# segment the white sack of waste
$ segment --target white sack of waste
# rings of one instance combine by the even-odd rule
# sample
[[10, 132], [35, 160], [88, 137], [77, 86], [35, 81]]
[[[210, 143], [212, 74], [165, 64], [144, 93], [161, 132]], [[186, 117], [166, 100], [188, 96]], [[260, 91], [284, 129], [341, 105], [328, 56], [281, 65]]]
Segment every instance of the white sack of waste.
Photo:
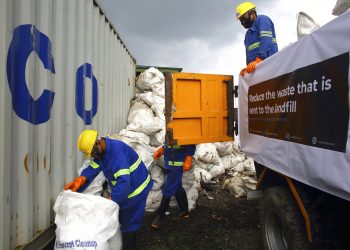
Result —
[[218, 165], [211, 163], [207, 163], [200, 160], [196, 160], [194, 166], [205, 170], [210, 173], [213, 178], [225, 173], [225, 168], [219, 157], [219, 161], [220, 160]]
[[84, 194], [68, 191], [63, 191], [58, 196], [54, 205], [53, 209], [55, 213], [56, 234], [55, 249], [74, 250], [88, 249], [105, 250], [111, 249], [110, 242], [108, 241], [113, 241], [113, 249], [122, 249], [122, 246], [120, 238], [120, 231], [118, 218], [119, 206], [114, 202], [99, 196]]
[[233, 155], [233, 160], [232, 158], [231, 166], [233, 167], [242, 162], [245, 160], [246, 160], [246, 156], [244, 155]]
[[165, 121], [164, 111], [165, 107], [165, 100], [164, 98], [157, 95], [152, 92], [146, 92], [142, 93], [138, 93], [137, 96], [137, 97], [150, 107], [157, 117], [164, 121]]
[[225, 168], [221, 160], [214, 143], [206, 143], [202, 144], [198, 144], [196, 147], [196, 151], [194, 157], [196, 159], [195, 164], [196, 167], [199, 167], [209, 172], [212, 176], [212, 177], [216, 177], [224, 173], [225, 173]]
[[187, 193], [188, 203], [189, 209], [190, 211], [196, 208], [196, 206], [199, 194], [198, 190], [195, 188], [193, 187], [186, 192]]
[[245, 166], [243, 162], [240, 163], [234, 166], [231, 170], [233, 170], [235, 172], [239, 173], [243, 173], [245, 168]]
[[230, 154], [232, 155], [228, 155], [221, 157], [221, 160], [225, 169], [230, 169], [234, 166], [233, 163], [234, 159], [235, 159], [234, 155]]
[[229, 179], [226, 179], [224, 183], [224, 187], [229, 190], [230, 194], [234, 195], [235, 198], [238, 198], [246, 196], [246, 188], [243, 180], [238, 176], [235, 176]]
[[254, 160], [251, 158], [246, 159], [243, 163], [244, 165], [244, 170], [243, 174], [247, 176], [255, 176], [256, 174], [254, 163]]
[[127, 129], [123, 129], [118, 133], [123, 136], [131, 138], [141, 143], [148, 144], [150, 143], [150, 136], [147, 135], [143, 133], [133, 131], [125, 130]]
[[156, 95], [151, 91], [146, 91], [148, 92], [138, 93], [135, 95], [140, 99], [146, 104], [150, 107], [154, 104], [157, 104], [164, 107], [165, 105], [165, 99], [161, 97]]
[[165, 79], [163, 74], [157, 69], [153, 67], [151, 67], [139, 75], [139, 76], [136, 81], [136, 86], [140, 89], [144, 91], [145, 90], [150, 90], [154, 84], [164, 84]]
[[162, 191], [160, 190], [151, 190], [148, 195], [146, 202], [146, 205], [145, 210], [149, 212], [154, 212], [159, 207], [162, 197]]
[[151, 135], [158, 132], [162, 130], [164, 126], [164, 121], [157, 117], [150, 117], [144, 116], [143, 120], [139, 119], [134, 121], [128, 125], [126, 129], [129, 130], [137, 132], [142, 132], [148, 135]]
[[164, 82], [153, 84], [151, 86], [152, 92], [156, 95], [163, 98], [165, 97], [165, 82], [163, 81]]
[[219, 143], [214, 143], [215, 147], [216, 145], [217, 153], [218, 153], [220, 157], [225, 157], [223, 156], [229, 155], [233, 153], [233, 149], [232, 142], [217, 142]]
[[160, 119], [164, 122], [165, 122], [164, 107], [161, 107], [163, 106], [157, 104], [153, 104], [151, 107], [152, 111], [155, 113], [156, 117]]
[[199, 167], [194, 169], [194, 177], [197, 182], [201, 182], [201, 181], [205, 183], [209, 183], [211, 181], [212, 177], [212, 175], [207, 171]]
[[350, 6], [350, 0], [337, 0], [336, 4], [333, 9], [332, 14], [338, 16], [342, 14], [348, 10], [349, 10]]
[[194, 168], [192, 166], [191, 170], [184, 172], [182, 178], [182, 185], [185, 190], [189, 190], [193, 185], [195, 180], [193, 170], [194, 172]]
[[160, 167], [156, 164], [154, 163], [150, 169], [150, 172], [149, 170], [152, 179], [154, 182], [152, 189], [152, 190], [157, 191], [155, 190], [160, 190], [164, 183], [165, 177], [165, 171]]
[[247, 189], [251, 190], [255, 190], [256, 188], [256, 183], [257, 183], [256, 179], [248, 176], [242, 175], [241, 178], [243, 181]]
[[162, 146], [165, 140], [165, 130], [162, 130], [157, 133], [153, 134], [150, 138], [150, 145], [153, 146], [157, 147], [157, 148], [161, 146], [161, 144]]
[[218, 152], [217, 152], [215, 144], [211, 143], [205, 143], [203, 144], [198, 144], [196, 147], [195, 158], [197, 158], [203, 162], [207, 163], [211, 163], [215, 165], [219, 165], [222, 164]]
[[315, 30], [320, 27], [319, 25], [314, 19], [304, 12], [299, 12], [297, 16], [297, 36], [298, 40], [314, 31]]
[[[189, 188], [191, 189], [185, 190], [186, 192], [188, 202], [188, 206], [189, 210], [190, 211], [196, 208], [196, 206], [199, 194], [197, 189], [193, 187]], [[177, 202], [175, 196], [173, 196], [170, 201], [169, 206], [172, 207], [179, 207]]]
[[246, 155], [242, 152], [241, 152], [238, 139], [237, 139], [232, 143], [233, 153], [235, 155]]
[[141, 122], [144, 118], [145, 117], [153, 117], [153, 112], [148, 105], [143, 102], [142, 100], [138, 99], [134, 99], [131, 103], [130, 109], [128, 115], [128, 119], [127, 117], [128, 124], [132, 123], [136, 120], [141, 120]]
[[164, 127], [164, 121], [157, 117], [154, 117], [153, 112], [147, 105], [140, 100], [134, 100], [130, 108], [128, 116], [128, 125], [126, 129], [129, 130], [137, 132], [141, 132], [147, 134], [147, 135], [151, 135], [160, 131], [165, 128]]
[[[88, 194], [101, 196], [102, 190], [103, 190], [102, 186], [106, 179], [102, 171], [93, 179], [93, 180], [89, 185], [83, 192], [84, 194]], [[90, 165], [90, 160], [86, 160], [78, 171], [78, 175], [80, 175], [82, 171]]]

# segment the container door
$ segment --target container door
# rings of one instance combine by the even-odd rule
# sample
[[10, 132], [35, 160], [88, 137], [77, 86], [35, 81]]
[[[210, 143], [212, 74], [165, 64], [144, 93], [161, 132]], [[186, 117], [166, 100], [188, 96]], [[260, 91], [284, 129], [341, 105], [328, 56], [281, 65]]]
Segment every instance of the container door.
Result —
[[166, 76], [165, 90], [166, 96], [165, 112], [166, 120], [166, 143], [169, 145], [182, 145], [215, 142], [232, 141], [234, 136], [233, 76], [189, 73], [168, 73]]

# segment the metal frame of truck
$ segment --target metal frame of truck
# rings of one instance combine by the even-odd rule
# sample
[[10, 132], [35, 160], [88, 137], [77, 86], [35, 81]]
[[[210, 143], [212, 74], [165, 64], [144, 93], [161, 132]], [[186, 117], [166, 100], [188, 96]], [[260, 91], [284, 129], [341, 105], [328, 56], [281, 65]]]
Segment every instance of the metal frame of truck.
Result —
[[[350, 229], [350, 188], [347, 181], [349, 161], [349, 76], [350, 33], [348, 27], [350, 12], [347, 12], [328, 23], [296, 43], [281, 51], [258, 66], [253, 76], [240, 79], [239, 98], [240, 139], [242, 150], [255, 160], [257, 176], [257, 188], [263, 192], [260, 213], [264, 249], [350, 249], [348, 233]], [[292, 94], [279, 102], [277, 97], [272, 101], [267, 99], [267, 93], [276, 93], [283, 88], [295, 87], [305, 79], [314, 79], [315, 92], [311, 87], [310, 93], [303, 95]], [[271, 114], [273, 101], [279, 108], [295, 101], [298, 105], [298, 112], [304, 116], [286, 111], [281, 115]], [[323, 92], [315, 86], [320, 83], [324, 84], [324, 79], [329, 79], [332, 84], [331, 89], [335, 93]], [[265, 108], [263, 114], [255, 112], [257, 108]], [[266, 97], [262, 102], [259, 97]]]

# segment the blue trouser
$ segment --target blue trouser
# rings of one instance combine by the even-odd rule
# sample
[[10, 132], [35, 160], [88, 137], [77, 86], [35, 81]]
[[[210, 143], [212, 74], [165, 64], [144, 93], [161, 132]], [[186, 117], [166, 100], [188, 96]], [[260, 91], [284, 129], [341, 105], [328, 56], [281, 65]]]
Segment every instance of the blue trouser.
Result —
[[182, 186], [182, 179], [183, 171], [182, 167], [178, 166], [174, 166], [169, 169], [166, 169], [166, 179], [164, 184], [162, 190], [163, 195], [167, 197], [171, 197], [175, 195], [176, 192], [185, 192], [184, 188]]
[[144, 199], [140, 200], [140, 202], [133, 206], [123, 209], [121, 208], [119, 212], [119, 221], [121, 225], [121, 230], [123, 233], [127, 233], [136, 231], [141, 227], [143, 220], [146, 203], [147, 197], [147, 195]]

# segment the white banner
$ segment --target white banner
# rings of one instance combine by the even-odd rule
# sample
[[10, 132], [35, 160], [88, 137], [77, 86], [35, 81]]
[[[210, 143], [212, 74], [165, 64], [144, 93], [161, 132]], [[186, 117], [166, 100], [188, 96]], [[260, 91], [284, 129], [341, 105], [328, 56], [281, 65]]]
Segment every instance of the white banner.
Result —
[[304, 183], [340, 197], [350, 200], [350, 184], [349, 105], [349, 88], [350, 12], [346, 12], [312, 33], [304, 37], [258, 65], [254, 73], [240, 78], [239, 83], [239, 135], [242, 150], [258, 162], [272, 169]]

